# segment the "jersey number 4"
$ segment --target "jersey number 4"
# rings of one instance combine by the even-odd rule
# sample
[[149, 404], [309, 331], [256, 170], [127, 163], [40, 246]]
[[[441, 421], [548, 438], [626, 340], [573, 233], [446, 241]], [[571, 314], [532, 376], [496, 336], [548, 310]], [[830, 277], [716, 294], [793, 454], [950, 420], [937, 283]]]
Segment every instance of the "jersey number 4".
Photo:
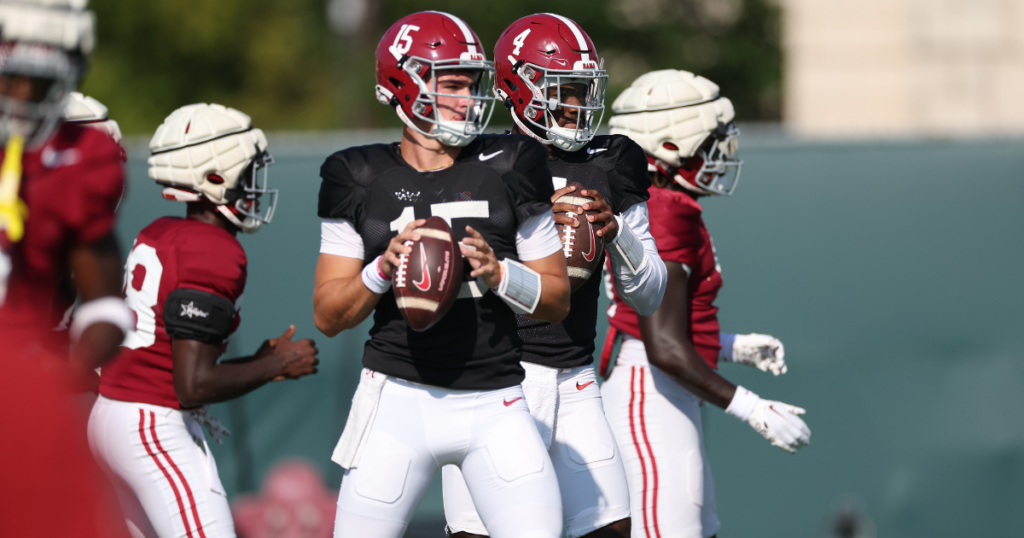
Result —
[[135, 312], [137, 319], [136, 328], [127, 335], [123, 345], [128, 348], [135, 349], [151, 346], [155, 343], [156, 315], [154, 308], [158, 304], [159, 287], [163, 271], [163, 266], [157, 255], [156, 249], [143, 243], [136, 243], [128, 257], [126, 266], [124, 288], [127, 306]]

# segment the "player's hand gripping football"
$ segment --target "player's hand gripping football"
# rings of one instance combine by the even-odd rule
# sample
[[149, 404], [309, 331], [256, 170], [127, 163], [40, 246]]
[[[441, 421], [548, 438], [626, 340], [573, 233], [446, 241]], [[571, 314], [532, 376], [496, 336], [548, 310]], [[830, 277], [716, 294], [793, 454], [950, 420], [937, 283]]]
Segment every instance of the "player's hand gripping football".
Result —
[[799, 416], [806, 413], [805, 409], [776, 401], [760, 399], [755, 406], [753, 411], [747, 420], [748, 424], [775, 446], [793, 454], [801, 447], [808, 445], [811, 433], [809, 428]]
[[744, 364], [755, 367], [764, 372], [769, 371], [776, 376], [785, 374], [788, 369], [784, 359], [784, 346], [778, 339], [769, 335], [752, 333], [743, 335], [737, 334], [733, 343], [733, 362]]
[[406, 245], [406, 242], [418, 241], [421, 236], [413, 231], [426, 223], [426, 219], [418, 219], [407, 224], [403, 231], [394, 237], [390, 242], [387, 249], [382, 256], [380, 266], [380, 270], [389, 278], [391, 278], [395, 267], [399, 265], [399, 257], [403, 254], [410, 254], [412, 251], [412, 247]]
[[501, 267], [493, 251], [482, 235], [470, 226], [466, 226], [466, 231], [470, 236], [463, 239], [460, 245], [461, 252], [468, 260], [472, 268], [471, 277], [482, 279], [485, 285], [492, 289], [497, 288], [501, 281]]
[[304, 339], [296, 341], [291, 340], [296, 330], [294, 325], [290, 325], [288, 329], [279, 337], [265, 341], [254, 356], [258, 359], [270, 356], [276, 357], [278, 361], [279, 373], [272, 381], [278, 381], [289, 379], [297, 379], [303, 376], [317, 374], [319, 361], [317, 357], [318, 351], [313, 340], [309, 339]]
[[579, 226], [579, 222], [563, 213], [570, 212], [580, 215], [585, 215], [589, 222], [597, 224], [596, 236], [604, 237], [606, 241], [612, 241], [618, 232], [618, 224], [613, 215], [611, 208], [597, 190], [587, 189], [580, 190], [579, 196], [593, 198], [593, 202], [586, 203], [581, 206], [563, 203], [554, 203], [559, 198], [576, 190], [576, 185], [564, 187], [555, 191], [552, 197], [554, 218], [556, 224], [565, 225], [570, 225], [575, 228]]

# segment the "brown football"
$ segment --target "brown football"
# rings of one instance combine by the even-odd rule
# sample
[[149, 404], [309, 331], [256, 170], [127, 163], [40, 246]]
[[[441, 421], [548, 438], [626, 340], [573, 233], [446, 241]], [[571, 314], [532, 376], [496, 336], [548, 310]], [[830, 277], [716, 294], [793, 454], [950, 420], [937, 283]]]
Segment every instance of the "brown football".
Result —
[[393, 276], [393, 285], [397, 304], [408, 324], [414, 331], [425, 331], [438, 322], [449, 310], [458, 296], [463, 278], [463, 259], [456, 239], [446, 221], [440, 217], [429, 217], [423, 226], [415, 230], [421, 237], [419, 241], [409, 241], [405, 244], [413, 248], [409, 255], [401, 255]]
[[[568, 267], [568, 274], [572, 292], [576, 291], [596, 272], [600, 272], [601, 254], [604, 249], [604, 239], [595, 233], [601, 228], [592, 224], [583, 216], [578, 216], [579, 225], [576, 229], [569, 225], [557, 225]], [[571, 182], [568, 186], [574, 185], [578, 188], [574, 192], [561, 196], [555, 203], [565, 203], [580, 206], [594, 199], [577, 195], [583, 188], [581, 184]], [[572, 217], [577, 217], [576, 212], [563, 212], [562, 214]]]

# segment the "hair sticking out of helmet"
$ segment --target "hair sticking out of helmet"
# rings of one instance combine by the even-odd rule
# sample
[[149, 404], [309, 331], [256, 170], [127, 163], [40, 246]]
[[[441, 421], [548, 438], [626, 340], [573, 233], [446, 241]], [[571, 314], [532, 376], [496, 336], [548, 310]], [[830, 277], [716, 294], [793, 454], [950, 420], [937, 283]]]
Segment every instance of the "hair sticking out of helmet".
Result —
[[379, 102], [392, 106], [405, 125], [420, 134], [449, 146], [466, 146], [482, 133], [490, 120], [494, 99], [488, 94], [493, 78], [493, 63], [487, 60], [478, 37], [465, 22], [451, 14], [433, 11], [426, 11], [406, 16], [391, 26], [381, 39], [376, 52], [376, 95]]
[[150, 178], [166, 187], [161, 194], [168, 200], [190, 202], [202, 201], [212, 204], [219, 213], [245, 233], [254, 233], [271, 220], [277, 205], [278, 190], [268, 188], [269, 177], [268, 168], [274, 159], [267, 150], [268, 144], [263, 131], [252, 127], [251, 118], [240, 111], [215, 104], [193, 104], [175, 110], [157, 130], [149, 145], [153, 155], [148, 159]]
[[739, 130], [732, 124], [735, 114], [731, 101], [719, 95], [719, 87], [709, 80], [685, 71], [670, 69], [650, 72], [640, 77], [616, 99], [612, 106], [614, 114], [610, 122], [611, 133], [629, 136], [648, 153], [651, 170], [659, 172], [688, 190], [701, 195], [731, 195], [737, 185], [743, 162], [738, 157], [738, 142]]
[[534, 14], [516, 21], [501, 34], [495, 47], [496, 79], [494, 93], [506, 106], [520, 130], [545, 144], [550, 144], [564, 151], [573, 152], [585, 147], [596, 134], [603, 118], [607, 77], [592, 41], [579, 25], [567, 18], [556, 14]]
[[35, 147], [43, 143], [60, 123], [66, 98], [77, 86], [85, 71], [85, 56], [90, 53], [93, 46], [93, 13], [84, 10], [85, 2], [80, 0], [22, 0], [17, 2], [0, 1], [0, 77], [8, 80], [0, 94], [0, 144], [14, 134], [25, 138], [27, 147]]

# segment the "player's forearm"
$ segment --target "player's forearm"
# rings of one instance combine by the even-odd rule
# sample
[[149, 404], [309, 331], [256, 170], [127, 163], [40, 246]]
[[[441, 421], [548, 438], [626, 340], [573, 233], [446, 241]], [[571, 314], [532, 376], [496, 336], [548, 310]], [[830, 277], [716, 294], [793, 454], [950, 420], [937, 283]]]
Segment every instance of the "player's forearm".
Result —
[[552, 323], [559, 323], [568, 315], [570, 304], [570, 290], [568, 279], [560, 275], [551, 275], [541, 274], [542, 288], [541, 298], [534, 313], [524, 316], [533, 319], [545, 321]]
[[92, 370], [102, 366], [112, 358], [117, 352], [121, 343], [124, 339], [125, 334], [122, 328], [112, 323], [106, 322], [99, 322], [90, 325], [85, 329], [72, 349], [71, 360], [85, 369]]
[[268, 383], [281, 374], [281, 358], [275, 355], [268, 355], [260, 358], [244, 357], [197, 368], [191, 377], [183, 383], [175, 383], [176, 392], [180, 402], [187, 407], [192, 407], [227, 401], [244, 395]]
[[[688, 341], [680, 342], [669, 342], [648, 346], [645, 338], [645, 345], [650, 363], [671, 377], [682, 386], [702, 399], [724, 409], [728, 406], [736, 391], [736, 386], [721, 376], [705, 362]], [[658, 349], [652, 353], [652, 349]]]
[[330, 280], [319, 285], [314, 294], [314, 320], [317, 327], [323, 334], [332, 337], [342, 331], [356, 327], [366, 319], [375, 307], [381, 296], [370, 291], [363, 282], [360, 276], [351, 278]]

